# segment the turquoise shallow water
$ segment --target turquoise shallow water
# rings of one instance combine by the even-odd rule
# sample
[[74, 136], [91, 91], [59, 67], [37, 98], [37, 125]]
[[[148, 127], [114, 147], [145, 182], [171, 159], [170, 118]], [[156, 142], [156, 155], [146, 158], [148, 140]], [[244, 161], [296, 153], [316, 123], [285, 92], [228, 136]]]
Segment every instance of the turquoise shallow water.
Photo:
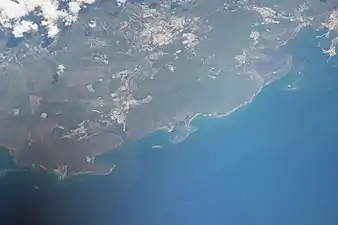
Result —
[[[117, 164], [116, 172], [104, 177], [95, 177], [76, 181], [73, 185], [58, 187], [43, 183], [41, 190], [34, 190], [29, 179], [19, 181], [1, 181], [2, 193], [21, 193], [5, 199], [19, 199], [20, 204], [26, 206], [36, 205], [25, 212], [28, 217], [33, 213], [49, 224], [88, 224], [103, 225], [108, 224], [131, 225], [206, 225], [266, 225], [338, 225], [338, 219], [338, 162], [338, 122], [337, 118], [338, 112], [338, 70], [331, 66], [336, 62], [325, 63], [326, 58], [322, 56], [311, 31], [306, 31], [287, 48], [294, 53], [295, 66], [290, 75], [264, 89], [254, 102], [227, 117], [219, 119], [197, 119], [194, 123], [200, 129], [179, 145], [173, 145], [166, 141], [167, 137], [164, 133], [155, 134], [135, 143], [129, 143], [124, 149], [113, 152], [101, 159]], [[285, 91], [286, 85], [294, 82], [299, 91]], [[151, 149], [153, 144], [163, 144], [164, 149]], [[19, 210], [14, 207], [6, 207], [6, 212]], [[302, 72], [304, 76], [299, 80], [298, 72]], [[9, 184], [17, 184], [12, 190]]]

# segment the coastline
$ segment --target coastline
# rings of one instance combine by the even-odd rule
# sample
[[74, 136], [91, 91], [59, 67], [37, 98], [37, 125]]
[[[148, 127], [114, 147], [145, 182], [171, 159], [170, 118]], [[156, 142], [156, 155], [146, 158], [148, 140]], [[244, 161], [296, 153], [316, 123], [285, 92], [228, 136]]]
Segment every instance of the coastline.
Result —
[[[178, 144], [188, 138], [191, 133], [190, 130], [191, 125], [196, 119], [201, 118], [222, 118], [230, 115], [240, 109], [246, 106], [254, 101], [257, 96], [261, 93], [263, 89], [288, 75], [291, 70], [292, 65], [286, 73], [276, 77], [276, 79], [268, 81], [261, 86], [256, 92], [251, 95], [249, 99], [245, 101], [234, 107], [227, 112], [222, 114], [212, 113], [197, 113], [189, 119], [185, 125], [184, 125], [188, 130], [187, 134], [182, 138], [175, 142], [169, 139], [172, 144]], [[116, 166], [112, 164], [112, 168], [108, 172], [102, 173], [96, 173], [92, 171], [84, 171], [65, 175], [59, 170], [55, 169], [51, 171], [41, 165], [40, 168], [47, 173], [49, 172], [53, 175], [57, 176], [61, 180], [72, 179], [70, 178], [78, 177], [84, 175], [97, 175], [102, 176], [110, 174], [114, 171]], [[141, 139], [135, 141], [140, 141], [140, 140], [153, 135], [159, 132], [164, 131], [168, 134], [172, 132], [176, 129], [176, 126], [165, 126], [161, 127], [153, 132], [150, 133]], [[119, 145], [105, 152], [106, 153], [112, 152], [119, 148], [123, 148], [124, 144], [129, 141], [121, 140]], [[27, 170], [21, 169], [15, 170], [11, 170], [11, 172], [15, 172], [19, 171], [22, 172], [26, 171], [30, 171], [31, 167], [28, 167]], [[15, 155], [10, 153], [12, 151], [7, 151], [11, 157], [15, 157]], [[0, 175], [5, 176], [7, 173]], [[197, 129], [193, 129], [194, 131], [198, 129], [197, 125]], [[19, 166], [16, 162], [15, 165]]]
[[[197, 113], [190, 118], [185, 126], [188, 130], [189, 130], [191, 126], [194, 121], [200, 118], [214, 118], [216, 119], [226, 117], [239, 110], [243, 108], [254, 101], [257, 96], [261, 93], [261, 91], [271, 84], [276, 82], [281, 79], [287, 76], [291, 70], [291, 68], [287, 73], [281, 76], [280, 76], [274, 80], [269, 82], [267, 82], [258, 89], [255, 93], [251, 95], [251, 97], [247, 100], [234, 107], [224, 114], [210, 113], [204, 114], [206, 113]], [[151, 133], [140, 139], [156, 134], [158, 132], [164, 131], [168, 134], [172, 133], [175, 129], [177, 127], [173, 126], [169, 127], [170, 126], [164, 126]], [[171, 143], [176, 144], [178, 144], [188, 138], [191, 133], [187, 132], [189, 133], [183, 138], [176, 142], [171, 140]], [[198, 130], [198, 125], [195, 130], [194, 131]]]
[[[237, 106], [231, 109], [226, 113], [222, 114], [212, 113], [206, 114], [202, 113], [198, 113], [191, 117], [188, 122], [188, 126], [190, 126], [193, 121], [199, 117], [218, 118], [220, 118], [228, 116], [240, 109], [244, 107], [253, 102], [256, 97], [260, 94], [262, 90], [271, 84], [276, 82], [281, 79], [282, 79], [287, 76], [291, 72], [292, 68], [292, 55], [288, 56], [288, 61], [291, 60], [291, 62], [287, 62], [287, 71], [283, 72], [280, 76], [276, 76], [275, 79], [269, 81], [264, 83], [249, 99], [243, 102]], [[283, 67], [281, 70], [282, 70], [285, 68]]]
[[[262, 77], [270, 78], [270, 74], [274, 73], [273, 79], [268, 79], [245, 101], [230, 109], [225, 113], [218, 114], [217, 112], [213, 113], [197, 113], [192, 116], [184, 121], [184, 125], [180, 126], [174, 126], [175, 123], [160, 127], [147, 135], [141, 138], [142, 139], [148, 136], [150, 136], [160, 131], [164, 130], [168, 134], [172, 132], [177, 128], [183, 127], [183, 136], [175, 136], [176, 139], [171, 139], [169, 136], [169, 141], [174, 144], [177, 144], [185, 140], [192, 133], [198, 129], [198, 125], [196, 129], [192, 129], [192, 124], [194, 120], [201, 117], [214, 118], [220, 118], [228, 116], [252, 102], [254, 101], [258, 94], [260, 94], [263, 89], [269, 85], [288, 75], [292, 68], [292, 56], [289, 55], [286, 63], [283, 67], [276, 71], [272, 71], [266, 74], [260, 75]], [[87, 174], [96, 175], [106, 175], [111, 173], [115, 169], [115, 165], [112, 165], [112, 168], [103, 173], [99, 173], [91, 171], [84, 171], [67, 174], [66, 175], [61, 171], [55, 169], [51, 171], [45, 168], [41, 168], [47, 172], [53, 172], [62, 179], [69, 178], [82, 175], [89, 175]], [[120, 136], [120, 141], [118, 145], [114, 147], [109, 150], [102, 152], [103, 154], [109, 152], [114, 151], [119, 148], [123, 147], [125, 142], [129, 140], [123, 140]], [[15, 157], [15, 155], [9, 150], [10, 155]]]

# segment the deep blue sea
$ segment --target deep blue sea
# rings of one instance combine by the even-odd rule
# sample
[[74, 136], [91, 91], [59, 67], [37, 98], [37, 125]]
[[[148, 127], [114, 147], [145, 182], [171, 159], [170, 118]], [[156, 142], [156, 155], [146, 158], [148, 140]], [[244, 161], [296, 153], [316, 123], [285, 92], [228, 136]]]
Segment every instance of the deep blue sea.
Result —
[[[294, 55], [294, 67], [289, 75], [265, 88], [253, 102], [227, 117], [216, 119], [200, 118], [193, 122], [199, 129], [184, 141], [176, 145], [170, 144], [165, 133], [157, 133], [135, 143], [128, 143], [123, 149], [117, 150], [101, 158], [117, 165], [116, 172], [106, 176], [80, 179], [66, 185], [56, 185], [44, 180], [40, 180], [40, 189], [33, 188], [32, 177], [22, 175], [9, 175], [4, 177], [0, 183], [0, 189], [2, 197], [0, 211], [8, 214], [18, 212], [21, 217], [41, 221], [46, 224], [103, 225], [338, 225], [338, 70], [333, 59], [326, 63], [327, 57], [323, 56], [312, 31], [305, 31], [287, 47]], [[151, 149], [153, 144], [162, 144], [164, 149]], [[291, 91], [287, 89], [287, 84], [293, 84], [297, 90]]]

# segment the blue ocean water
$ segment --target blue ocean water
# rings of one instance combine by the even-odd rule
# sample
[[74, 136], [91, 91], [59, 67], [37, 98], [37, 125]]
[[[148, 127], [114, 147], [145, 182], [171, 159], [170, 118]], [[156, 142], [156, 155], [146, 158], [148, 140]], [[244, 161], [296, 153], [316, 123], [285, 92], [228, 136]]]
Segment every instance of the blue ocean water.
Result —
[[[106, 218], [113, 224], [181, 225], [186, 224], [259, 225], [263, 224], [276, 225], [308, 225], [325, 224], [334, 225], [338, 224], [338, 148], [338, 119], [338, 70], [333, 67], [334, 62], [326, 63], [327, 58], [321, 54], [321, 49], [317, 47], [315, 34], [309, 30], [303, 32], [297, 40], [288, 47], [293, 52], [295, 67], [289, 76], [267, 87], [252, 104], [223, 119], [203, 119], [194, 122], [199, 126], [199, 131], [193, 134], [185, 141], [177, 145], [169, 145], [164, 149], [148, 149], [159, 137], [150, 137], [134, 148], [140, 152], [138, 179], [124, 196], [115, 202], [109, 202], [109, 198], [105, 201], [107, 205], [105, 212], [112, 212], [108, 219], [104, 215], [100, 224], [105, 224]], [[299, 78], [298, 72], [305, 74], [297, 84], [298, 91], [285, 91], [286, 86]], [[113, 207], [109, 208], [110, 203]]]
[[[338, 225], [338, 219], [338, 141], [337, 137], [338, 133], [338, 71], [333, 60], [329, 64], [325, 62], [327, 58], [323, 56], [312, 31], [306, 30], [285, 50], [292, 51], [294, 58], [294, 68], [288, 76], [267, 87], [252, 103], [229, 116], [219, 119], [198, 119], [193, 123], [200, 128], [181, 144], [173, 145], [168, 142], [166, 134], [160, 133], [152, 135], [138, 142], [128, 144], [123, 148], [101, 158], [117, 165], [116, 172], [107, 176], [84, 179], [65, 186], [56, 188], [49, 185], [42, 185], [41, 190], [32, 191], [29, 180], [21, 181], [20, 188], [6, 189], [9, 194], [15, 190], [21, 194], [14, 199], [23, 199], [24, 206], [34, 206], [24, 214], [28, 217], [40, 215], [38, 219], [49, 224], [87, 224], [104, 225], [108, 224], [129, 225], [203, 225], [207, 224], [216, 225]], [[286, 91], [287, 85], [295, 82], [297, 91]], [[151, 149], [153, 144], [162, 144], [164, 149]]]

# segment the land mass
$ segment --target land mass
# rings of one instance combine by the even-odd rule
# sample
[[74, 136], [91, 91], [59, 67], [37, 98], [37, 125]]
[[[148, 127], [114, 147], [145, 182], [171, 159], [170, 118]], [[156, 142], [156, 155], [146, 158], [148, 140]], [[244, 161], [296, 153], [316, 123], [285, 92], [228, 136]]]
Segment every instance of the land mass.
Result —
[[316, 1], [286, 1], [282, 4], [277, 1], [257, 1], [253, 4], [249, 1], [224, 2], [219, 0], [201, 1], [155, 1], [131, 2], [119, 7], [113, 1], [101, 1], [87, 8], [78, 21], [70, 27], [66, 27], [56, 39], [41, 39], [41, 35], [27, 35], [13, 46], [8, 41], [8, 33], [4, 32], [2, 39], [0, 86], [0, 142], [16, 159], [18, 165], [27, 168], [41, 168], [59, 173], [63, 177], [84, 173], [105, 174], [110, 173], [116, 166], [97, 163], [95, 157], [118, 147], [126, 140], [136, 140], [161, 129], [178, 131], [172, 141], [180, 142], [195, 130], [189, 123], [196, 115], [223, 116], [252, 101], [264, 86], [286, 75], [292, 68], [292, 57], [283, 47], [304, 27], [309, 26], [329, 10]]

